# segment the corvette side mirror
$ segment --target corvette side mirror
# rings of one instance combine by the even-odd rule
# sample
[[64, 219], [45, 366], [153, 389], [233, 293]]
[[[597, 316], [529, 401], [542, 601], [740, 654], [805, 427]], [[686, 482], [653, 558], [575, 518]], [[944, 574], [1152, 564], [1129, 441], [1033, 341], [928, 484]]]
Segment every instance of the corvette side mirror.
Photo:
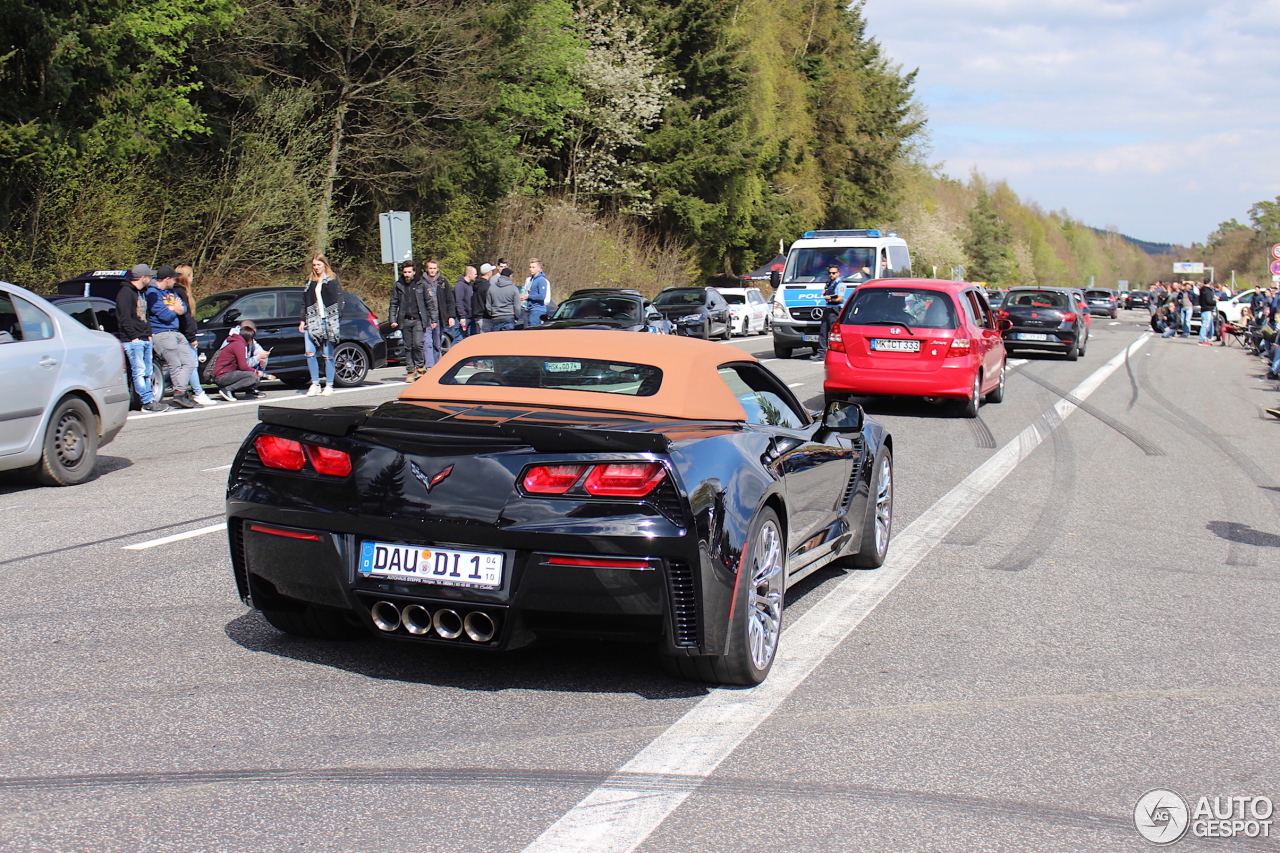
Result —
[[864, 424], [864, 411], [860, 405], [853, 402], [833, 400], [826, 405], [822, 420], [823, 427], [834, 432], [860, 432]]

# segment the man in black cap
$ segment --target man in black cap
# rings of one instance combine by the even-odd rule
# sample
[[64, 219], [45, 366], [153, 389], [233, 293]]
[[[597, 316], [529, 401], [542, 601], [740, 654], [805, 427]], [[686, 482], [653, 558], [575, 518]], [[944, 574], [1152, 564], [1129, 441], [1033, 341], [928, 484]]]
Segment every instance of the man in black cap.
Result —
[[144, 411], [161, 412], [168, 410], [168, 406], [154, 396], [151, 382], [153, 358], [152, 330], [148, 317], [147, 302], [143, 293], [149, 286], [155, 273], [148, 264], [136, 264], [130, 272], [128, 282], [121, 287], [116, 300], [117, 336], [121, 339], [128, 361], [133, 384]]

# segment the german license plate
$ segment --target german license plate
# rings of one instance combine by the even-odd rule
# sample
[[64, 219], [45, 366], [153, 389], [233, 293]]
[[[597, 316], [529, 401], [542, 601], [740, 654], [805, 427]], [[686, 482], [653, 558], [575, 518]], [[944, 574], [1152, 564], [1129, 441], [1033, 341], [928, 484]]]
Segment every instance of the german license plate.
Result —
[[1025, 341], [1049, 341], [1049, 335], [1041, 333], [1018, 333], [1016, 337], [1018, 340]]
[[503, 580], [503, 554], [436, 547], [424, 547], [369, 541], [361, 544], [359, 571], [362, 576], [463, 587], [488, 588], [501, 587]]
[[871, 348], [873, 351], [892, 352], [918, 352], [920, 349], [920, 341], [912, 339], [871, 339]]
[[809, 334], [805, 334], [801, 336], [802, 342], [809, 342], [816, 343], [820, 341], [820, 335]]

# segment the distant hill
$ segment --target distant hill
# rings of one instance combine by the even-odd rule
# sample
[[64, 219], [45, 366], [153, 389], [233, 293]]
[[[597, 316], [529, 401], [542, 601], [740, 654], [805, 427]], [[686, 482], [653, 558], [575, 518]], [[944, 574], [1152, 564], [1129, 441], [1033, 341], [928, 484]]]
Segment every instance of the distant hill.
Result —
[[[1158, 243], [1140, 240], [1123, 234], [1118, 235], [1128, 243], [1148, 254], [1154, 256], [1175, 254], [1180, 247], [1173, 244]], [[1104, 237], [1111, 233], [1103, 229], [1091, 228], [1097, 235]]]

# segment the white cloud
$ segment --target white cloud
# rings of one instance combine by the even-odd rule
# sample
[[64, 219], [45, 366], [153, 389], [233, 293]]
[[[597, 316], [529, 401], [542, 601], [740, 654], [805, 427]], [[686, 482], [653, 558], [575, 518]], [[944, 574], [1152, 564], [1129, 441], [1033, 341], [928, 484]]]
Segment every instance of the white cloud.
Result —
[[945, 161], [948, 172], [964, 178], [975, 164], [989, 179], [1006, 179], [1023, 198], [1050, 209], [1063, 209], [1091, 224], [1114, 223], [1132, 235], [1156, 241], [1201, 242], [1223, 219], [1244, 218], [1251, 203], [1273, 197], [1280, 180], [1280, 164], [1273, 164], [1280, 125], [1280, 0], [1232, 0], [1214, 5], [1178, 0], [870, 0], [865, 8], [870, 33], [882, 43], [888, 56], [906, 69], [919, 68], [916, 91], [928, 114], [934, 159]]

